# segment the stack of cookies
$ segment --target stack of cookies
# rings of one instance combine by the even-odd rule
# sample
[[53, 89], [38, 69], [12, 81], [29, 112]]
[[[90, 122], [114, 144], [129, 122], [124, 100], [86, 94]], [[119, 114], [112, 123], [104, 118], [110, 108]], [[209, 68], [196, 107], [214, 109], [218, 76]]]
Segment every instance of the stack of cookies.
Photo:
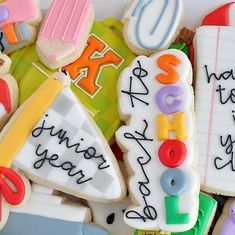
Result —
[[235, 137], [232, 129], [235, 124], [235, 80], [233, 46], [235, 51], [234, 1], [210, 11], [195, 29], [182, 28], [183, 0], [132, 0], [124, 13], [122, 22], [112, 17], [95, 22], [95, 9], [91, 0], [53, 0], [46, 13], [42, 14], [37, 0], [7, 0], [0, 3], [0, 164], [0, 235], [158, 235], [162, 234], [183, 235], [235, 235], [235, 192], [233, 147], [235, 143]]

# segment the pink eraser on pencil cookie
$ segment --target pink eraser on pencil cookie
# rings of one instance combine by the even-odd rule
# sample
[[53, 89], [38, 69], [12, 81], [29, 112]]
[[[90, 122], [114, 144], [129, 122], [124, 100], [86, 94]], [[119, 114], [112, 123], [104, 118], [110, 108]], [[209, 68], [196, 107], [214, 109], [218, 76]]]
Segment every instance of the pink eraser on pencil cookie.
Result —
[[42, 62], [49, 68], [54, 69], [67, 65], [78, 59], [86, 45], [87, 40], [93, 23], [94, 17], [94, 8], [90, 0], [54, 0], [46, 16], [41, 28], [37, 42], [37, 52]]

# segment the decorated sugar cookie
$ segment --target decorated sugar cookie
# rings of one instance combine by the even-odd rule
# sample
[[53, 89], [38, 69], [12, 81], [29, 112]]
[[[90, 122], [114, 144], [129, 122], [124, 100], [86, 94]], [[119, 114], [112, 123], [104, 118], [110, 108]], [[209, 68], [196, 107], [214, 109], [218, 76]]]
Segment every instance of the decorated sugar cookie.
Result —
[[29, 235], [33, 234], [38, 235], [52, 234], [63, 235], [108, 235], [110, 234], [103, 229], [94, 224], [89, 224], [91, 221], [91, 214], [90, 209], [80, 204], [74, 203], [68, 201], [63, 197], [52, 195], [53, 191], [48, 188], [45, 188], [39, 185], [33, 185], [33, 192], [27, 203], [21, 207], [11, 209], [8, 221], [6, 225], [0, 233], [1, 235], [12, 234], [25, 235]]
[[[87, 109], [96, 122], [105, 137], [109, 142], [113, 142], [114, 138], [115, 132], [119, 127], [121, 122], [118, 112], [118, 104], [117, 85], [119, 76], [122, 70], [132, 62], [135, 56], [129, 49], [125, 43], [121, 34], [122, 28], [122, 24], [114, 18], [109, 18], [102, 22], [94, 22], [89, 40], [89, 43], [80, 58], [64, 68], [70, 76], [72, 81], [71, 88], [74, 93], [80, 100]], [[34, 47], [27, 47], [11, 55], [13, 63], [12, 68], [12, 72], [19, 84], [20, 92], [20, 104], [22, 104], [49, 76], [55, 72], [47, 68], [40, 62]]]
[[234, 198], [232, 198], [228, 200], [225, 205], [221, 216], [217, 222], [215, 226], [213, 231], [213, 235], [233, 235], [235, 232], [235, 202]]
[[11, 209], [17, 206], [22, 206], [22, 205], [28, 198], [30, 191], [30, 185], [28, 180], [24, 175], [12, 168], [6, 167], [6, 165], [1, 165], [0, 170], [1, 177], [0, 178], [0, 188], [1, 186], [0, 193], [1, 191], [0, 200], [0, 231], [5, 226], [8, 220], [9, 213], [10, 209]]
[[164, 234], [179, 235], [207, 235], [213, 219], [214, 217], [217, 206], [217, 201], [215, 200], [211, 197], [203, 193], [200, 193], [199, 198], [199, 208], [197, 221], [193, 228], [187, 231], [183, 232], [176, 233], [172, 233], [161, 231], [141, 231], [137, 230], [134, 235], [160, 235]]
[[211, 225], [216, 211], [217, 205], [217, 201], [211, 197], [203, 193], [200, 193], [199, 198], [199, 205], [198, 218], [196, 223], [194, 227], [190, 230], [184, 232], [176, 233], [172, 233], [172, 235], [207, 235], [209, 231]]
[[130, 4], [123, 18], [124, 28], [124, 37], [127, 44], [128, 44], [132, 51], [139, 55], [142, 54], [148, 55], [160, 50], [167, 49], [173, 41], [174, 39], [181, 20], [183, 9], [183, 4], [181, 0], [133, 0]]
[[122, 199], [126, 192], [124, 181], [115, 158], [102, 134], [88, 113], [70, 89], [70, 80], [64, 73], [57, 73], [52, 77], [48, 78], [30, 98], [20, 107], [2, 132], [0, 146], [0, 163], [9, 166], [13, 163], [17, 168], [22, 169], [31, 180], [46, 185], [75, 196], [93, 200], [104, 201], [116, 201]]
[[226, 195], [235, 195], [235, 181], [233, 180], [235, 168], [233, 158], [234, 141], [235, 137], [234, 132], [235, 128], [234, 89], [234, 66], [235, 60], [232, 53], [235, 41], [235, 29], [231, 27], [205, 26], [197, 29], [195, 44], [197, 65], [196, 69], [197, 73], [195, 97], [195, 108], [197, 120], [197, 137], [199, 149], [199, 162], [198, 167], [200, 171], [201, 183], [203, 190], [210, 192]]
[[127, 235], [133, 235], [134, 231], [133, 229], [125, 224], [123, 220], [124, 211], [131, 205], [131, 203], [128, 196], [123, 201], [114, 203], [112, 204], [103, 204], [95, 202], [89, 201], [88, 200], [88, 204], [92, 212], [93, 220], [94, 222], [104, 228], [108, 231], [109, 231], [111, 235], [118, 235], [122, 234]]
[[18, 106], [18, 87], [17, 83], [15, 79], [9, 72], [11, 65], [11, 60], [7, 55], [3, 54], [0, 53], [0, 130], [1, 130], [10, 118]]
[[40, 23], [41, 19], [41, 13], [39, 8], [39, 4], [37, 0], [7, 0], [0, 4], [0, 50], [3, 52], [8, 54], [34, 42], [36, 35], [36, 27]]
[[53, 0], [51, 5], [42, 24], [37, 42], [37, 50], [39, 57], [44, 64], [51, 69], [55, 69], [68, 64], [74, 61], [79, 58], [84, 49], [93, 23], [94, 17], [94, 8], [91, 0]]
[[126, 153], [126, 163], [132, 174], [129, 179], [129, 187], [131, 196], [134, 204], [125, 211], [124, 220], [129, 226], [142, 230], [160, 230], [172, 232], [180, 232], [188, 230], [193, 227], [197, 220], [198, 206], [199, 181], [194, 169], [195, 155], [193, 138], [195, 132], [193, 118], [193, 93], [191, 85], [192, 79], [192, 70], [190, 62], [187, 57], [183, 52], [172, 49], [156, 54], [150, 58], [142, 56], [136, 58], [132, 65], [123, 71], [120, 78], [119, 92], [120, 98], [119, 106], [121, 118], [129, 125], [120, 128], [116, 134], [118, 143]]

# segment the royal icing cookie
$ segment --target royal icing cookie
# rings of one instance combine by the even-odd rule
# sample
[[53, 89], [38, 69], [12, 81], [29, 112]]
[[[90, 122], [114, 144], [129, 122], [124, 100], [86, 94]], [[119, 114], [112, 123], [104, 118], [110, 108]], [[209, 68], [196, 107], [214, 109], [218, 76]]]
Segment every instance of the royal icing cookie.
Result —
[[168, 48], [171, 43], [174, 39], [181, 20], [183, 9], [183, 4], [181, 0], [133, 0], [129, 6], [123, 18], [124, 28], [124, 37], [127, 44], [128, 44], [132, 51], [139, 55], [142, 54], [148, 55], [160, 50]]
[[197, 29], [195, 44], [196, 54], [196, 69], [197, 73], [195, 99], [195, 109], [197, 121], [197, 141], [199, 148], [199, 162], [198, 167], [200, 171], [202, 189], [209, 192], [227, 195], [235, 195], [235, 183], [233, 179], [235, 170], [233, 158], [234, 136], [235, 112], [234, 107], [234, 66], [235, 60], [232, 53], [235, 41], [235, 29], [231, 27], [204, 26]]
[[94, 17], [94, 8], [91, 0], [54, 0], [51, 5], [42, 24], [38, 38], [37, 43], [37, 51], [40, 59], [48, 68], [55, 69], [68, 64], [74, 61], [79, 58], [84, 49], [93, 23]]
[[[129, 49], [125, 43], [121, 34], [122, 26], [120, 22], [113, 18], [109, 18], [102, 22], [94, 22], [89, 39], [89, 43], [80, 58], [62, 69], [67, 71], [71, 77], [71, 88], [74, 93], [80, 100], [87, 109], [96, 122], [105, 137], [109, 142], [113, 142], [116, 130], [118, 129], [121, 123], [118, 111], [118, 102], [117, 85], [119, 76], [122, 70], [130, 64], [134, 60], [135, 56]], [[45, 67], [39, 60], [34, 47], [27, 47], [11, 55], [13, 63], [12, 68], [12, 72], [18, 81], [20, 90], [20, 96], [19, 101], [21, 105], [47, 78], [49, 76], [55, 72]]]
[[18, 106], [18, 86], [16, 81], [12, 75], [9, 72], [11, 65], [11, 60], [7, 55], [0, 53], [0, 130], [3, 130], [2, 129], [7, 122]]
[[32, 0], [7, 0], [0, 4], [0, 50], [3, 52], [8, 54], [34, 42], [36, 35], [36, 27], [40, 23], [41, 19], [41, 13], [39, 7], [38, 1]]
[[22, 206], [18, 208], [15, 208], [10, 211], [9, 219], [6, 225], [0, 233], [2, 235], [10, 234], [27, 235], [32, 235], [30, 234], [39, 235], [51, 234], [64, 235], [108, 235], [108, 232], [94, 224], [88, 224], [91, 220], [91, 214], [90, 209], [80, 204], [67, 201], [65, 197], [63, 197], [52, 195], [53, 190], [48, 189], [41, 186], [37, 186], [33, 185], [33, 191], [28, 201]]
[[57, 73], [45, 81], [39, 88], [17, 111], [10, 121], [3, 130], [0, 137], [0, 163], [9, 166], [13, 163], [17, 168], [22, 169], [31, 180], [51, 187], [75, 196], [93, 200], [104, 201], [116, 201], [122, 199], [126, 193], [124, 181], [115, 158], [102, 134], [88, 113], [70, 89], [70, 80], [64, 73]]
[[126, 162], [130, 172], [129, 187], [134, 204], [125, 211], [124, 220], [129, 226], [139, 229], [146, 230], [160, 230], [172, 232], [179, 232], [191, 229], [196, 222], [198, 210], [199, 181], [194, 169], [195, 154], [193, 138], [195, 132], [193, 118], [193, 93], [191, 85], [192, 79], [192, 70], [190, 62], [187, 57], [183, 52], [172, 49], [156, 54], [150, 58], [142, 56], [136, 58], [130, 67], [124, 70], [120, 78], [119, 90], [120, 98], [119, 104], [120, 114], [122, 118], [127, 124], [119, 129], [116, 134], [118, 143], [126, 154]]
[[235, 202], [233, 198], [231, 198], [226, 202], [222, 213], [221, 216], [217, 222], [215, 226], [212, 234], [215, 235], [233, 235], [235, 231]]
[[124, 211], [131, 205], [131, 202], [128, 196], [123, 201], [110, 204], [103, 204], [95, 202], [89, 201], [88, 200], [88, 205], [90, 208], [92, 212], [93, 221], [97, 224], [104, 228], [112, 235], [118, 235], [122, 234], [127, 235], [132, 235], [135, 231], [130, 227], [125, 224], [123, 220]]
[[209, 231], [211, 225], [216, 211], [217, 205], [217, 201], [211, 197], [206, 194], [202, 193], [200, 193], [199, 198], [199, 205], [198, 218], [196, 223], [194, 227], [190, 230], [184, 232], [176, 233], [172, 233], [172, 235], [207, 235]]
[[8, 219], [10, 208], [12, 209], [17, 206], [22, 206], [23, 204], [27, 199], [29, 195], [30, 191], [30, 184], [27, 178], [19, 172], [12, 168], [12, 169], [4, 165], [1, 165], [0, 170], [1, 177], [0, 178], [0, 186], [1, 190], [0, 201], [0, 231], [5, 226], [8, 220]]

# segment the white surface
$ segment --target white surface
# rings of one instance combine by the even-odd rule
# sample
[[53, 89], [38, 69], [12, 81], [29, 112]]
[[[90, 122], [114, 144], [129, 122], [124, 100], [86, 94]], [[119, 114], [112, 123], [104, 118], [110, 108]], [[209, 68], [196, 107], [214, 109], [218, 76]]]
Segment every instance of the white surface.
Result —
[[[203, 16], [208, 12], [225, 3], [232, 2], [228, 0], [184, 0], [185, 13], [184, 18], [183, 25], [190, 27], [196, 26], [200, 23]], [[105, 18], [109, 16], [114, 16], [120, 19], [123, 16], [125, 9], [126, 6], [130, 0], [93, 0], [96, 10], [96, 19], [100, 20]], [[49, 3], [53, 0], [40, 0], [41, 4], [41, 8], [45, 10], [51, 4]]]

